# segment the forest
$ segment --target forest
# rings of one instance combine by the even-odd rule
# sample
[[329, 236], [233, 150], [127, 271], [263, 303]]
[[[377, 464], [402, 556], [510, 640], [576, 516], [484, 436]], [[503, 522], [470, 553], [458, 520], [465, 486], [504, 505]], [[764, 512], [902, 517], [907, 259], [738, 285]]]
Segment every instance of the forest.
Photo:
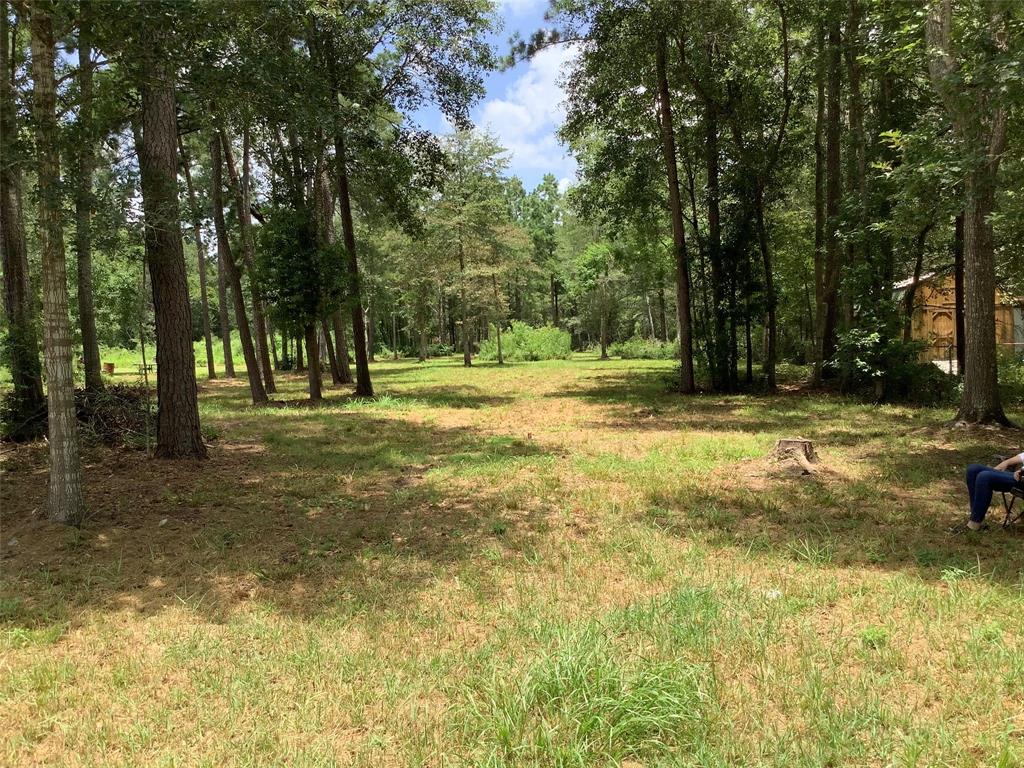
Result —
[[[1020, 715], [1023, 552], [1009, 492], [993, 495], [990, 532], [951, 538], [945, 528], [968, 514], [964, 468], [1021, 451], [1024, 419], [1024, 5], [1014, 0], [0, 0], [0, 680], [4, 764], [129, 765], [1012, 765], [1024, 760]], [[520, 125], [551, 125], [549, 136], [514, 139]], [[799, 462], [778, 446], [801, 443]]]

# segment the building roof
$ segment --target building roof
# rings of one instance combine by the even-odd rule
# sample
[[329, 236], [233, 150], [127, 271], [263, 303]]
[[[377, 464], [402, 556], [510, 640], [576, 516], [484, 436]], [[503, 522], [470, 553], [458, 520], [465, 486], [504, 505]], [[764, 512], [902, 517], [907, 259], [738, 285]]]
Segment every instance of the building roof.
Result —
[[[904, 290], [910, 287], [915, 282], [913, 277], [909, 277], [894, 284], [893, 289], [896, 290]], [[917, 282], [919, 285], [935, 277], [937, 273], [935, 272], [929, 272], [920, 276]]]

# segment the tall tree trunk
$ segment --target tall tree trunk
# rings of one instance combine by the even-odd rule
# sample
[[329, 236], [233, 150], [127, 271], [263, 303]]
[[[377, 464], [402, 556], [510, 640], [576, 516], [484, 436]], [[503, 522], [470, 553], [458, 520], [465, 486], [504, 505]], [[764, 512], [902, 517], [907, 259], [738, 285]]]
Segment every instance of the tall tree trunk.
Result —
[[680, 349], [680, 390], [684, 393], [695, 392], [692, 346], [692, 327], [690, 297], [690, 284], [682, 210], [678, 179], [678, 173], [670, 94], [666, 68], [666, 42], [663, 35], [658, 41], [656, 65], [658, 82], [662, 149], [666, 167], [676, 278], [678, 336]]
[[710, 105], [706, 107], [705, 122], [705, 156], [707, 181], [708, 253], [711, 269], [713, 316], [713, 332], [710, 345], [712, 350], [710, 365], [714, 389], [728, 388], [729, 376], [729, 364], [727, 318], [727, 293], [728, 288], [727, 271], [724, 264], [721, 236], [718, 127], [716, 109]]
[[826, 193], [825, 206], [826, 222], [824, 267], [821, 314], [822, 318], [821, 341], [819, 356], [823, 366], [835, 353], [839, 303], [839, 288], [841, 276], [841, 245], [838, 235], [838, 229], [842, 189], [840, 148], [841, 98], [841, 39], [838, 19], [831, 18], [828, 27], [827, 89], [826, 112], [826, 158], [825, 177]]
[[[765, 379], [765, 386], [768, 391], [776, 391], [777, 336], [777, 298], [774, 283], [773, 265], [765, 221], [763, 191], [758, 183], [755, 193], [756, 220], [758, 239], [765, 279], [764, 292], [766, 307], [765, 345], [763, 361], [763, 372]], [[753, 365], [749, 350], [749, 327], [748, 329], [748, 369]]]
[[[224, 155], [224, 164], [227, 168], [229, 184], [234, 196], [239, 219], [243, 265], [250, 275], [254, 276], [254, 247], [251, 220], [251, 208], [249, 199], [248, 142], [248, 128], [243, 134], [243, 172], [240, 180], [234, 161], [231, 144], [224, 129], [220, 129], [219, 133]], [[276, 387], [267, 342], [267, 323], [261, 293], [254, 278], [249, 283], [254, 325], [253, 332], [260, 374], [263, 376], [265, 392], [276, 393]]]
[[667, 332], [667, 317], [664, 285], [660, 285], [658, 292], [659, 321], [660, 339], [663, 343], [668, 341]]
[[503, 321], [501, 309], [500, 295], [498, 290], [496, 277], [492, 272], [492, 288], [495, 300], [496, 316], [495, 326], [496, 330], [497, 354], [497, 361], [500, 366], [504, 364], [501, 333]]
[[995, 208], [995, 175], [987, 165], [968, 175], [965, 183], [966, 201], [964, 220], [964, 246], [965, 359], [963, 395], [955, 421], [966, 423], [1009, 423], [1002, 407], [998, 385], [997, 371], [995, 311], [995, 293], [996, 289], [994, 243], [991, 216]]
[[823, 21], [818, 21], [816, 25], [817, 52], [815, 66], [816, 98], [816, 110], [814, 144], [815, 155], [814, 220], [814, 311], [812, 360], [813, 366], [813, 382], [820, 385], [823, 375], [823, 360], [821, 356], [824, 345], [824, 332], [826, 308], [825, 301], [825, 175], [826, 157], [824, 137], [825, 127], [825, 77], [827, 53]]
[[276, 372], [280, 370], [280, 362], [276, 340], [276, 332], [272, 322], [268, 322], [268, 334], [273, 365], [273, 370]]
[[259, 369], [257, 355], [247, 316], [240, 272], [232, 254], [224, 215], [222, 158], [221, 142], [218, 134], [214, 133], [210, 139], [211, 167], [211, 199], [220, 260], [230, 285], [237, 327], [240, 337], [250, 390], [252, 400], [254, 404], [263, 404], [269, 401]]
[[15, 413], [10, 414], [22, 426], [10, 435], [11, 439], [31, 439], [38, 436], [31, 426], [42, 412], [44, 401], [39, 353], [39, 339], [33, 306], [21, 198], [21, 170], [16, 157], [15, 144], [18, 132], [14, 94], [10, 66], [10, 35], [7, 2], [0, 2], [0, 258], [4, 279], [4, 307], [8, 324], [6, 348], [12, 381]]
[[304, 332], [308, 365], [307, 371], [310, 400], [316, 403], [322, 399], [320, 364], [317, 334], [315, 323], [307, 323], [304, 328]]
[[367, 327], [366, 325], [367, 346], [368, 360], [375, 363], [376, 337], [377, 326], [374, 297], [372, 290], [367, 295], [366, 315]]
[[338, 361], [335, 347], [332, 341], [327, 319], [325, 317], [321, 322], [323, 336], [328, 357], [329, 366], [331, 371], [333, 386], [342, 383]]
[[158, 408], [156, 458], [206, 458], [206, 449], [200, 432], [191, 312], [180, 225], [177, 182], [177, 130], [175, 97], [169, 64], [157, 43], [144, 59], [141, 81], [141, 146], [137, 147], [140, 168], [145, 224], [145, 248], [152, 289], [156, 330], [157, 380]]
[[61, 211], [58, 130], [55, 109], [54, 65], [55, 45], [52, 19], [45, 2], [36, 2], [31, 5], [31, 50], [38, 188], [38, 226], [42, 264], [44, 353], [47, 378], [48, 406], [49, 479], [46, 506], [47, 518], [64, 524], [79, 525], [85, 514], [72, 367], [72, 341], [70, 329], [63, 234], [61, 226]]
[[601, 299], [600, 320], [599, 328], [600, 360], [609, 360], [608, 349], [608, 321], [605, 298], [602, 295]]
[[306, 370], [304, 359], [303, 347], [304, 339], [304, 335], [300, 335], [295, 337], [296, 347], [296, 366], [295, 370], [298, 372], [302, 372]]
[[[860, 25], [863, 11], [859, 0], [849, 0], [844, 46], [846, 64], [848, 101], [847, 106], [851, 152], [848, 159], [848, 174], [850, 192], [857, 195], [854, 203], [857, 234], [850, 244], [848, 265], [852, 266], [863, 263], [869, 264], [872, 256], [868, 242], [868, 215], [867, 140], [864, 125], [864, 110], [861, 86], [861, 67], [858, 57], [863, 45]], [[880, 275], [874, 272], [871, 276], [871, 288]]]
[[349, 188], [347, 161], [344, 139], [339, 126], [335, 134], [335, 150], [337, 194], [340, 211], [344, 242], [348, 257], [348, 277], [349, 283], [348, 300], [351, 305], [354, 349], [356, 366], [356, 395], [364, 397], [373, 397], [373, 391], [368, 364], [365, 324], [363, 318], [360, 279]]
[[920, 230], [915, 240], [914, 252], [915, 264], [911, 283], [904, 295], [904, 318], [903, 341], [909, 343], [912, 338], [912, 323], [917, 291], [920, 281], [922, 271], [928, 232], [932, 229], [932, 224], [929, 224]]
[[80, 95], [78, 125], [78, 166], [75, 192], [76, 248], [78, 285], [77, 290], [86, 388], [95, 391], [103, 390], [93, 297], [91, 246], [91, 221], [93, 202], [92, 180], [95, 163], [95, 129], [92, 111], [93, 73], [91, 32], [92, 4], [89, 0], [82, 0], [80, 4], [79, 45], [79, 74], [78, 78]]
[[467, 367], [472, 366], [471, 350], [469, 330], [468, 301], [466, 283], [466, 270], [463, 244], [460, 231], [458, 244], [459, 254], [460, 282], [460, 308], [462, 317], [461, 324], [461, 335], [463, 354], [463, 365]]
[[208, 379], [213, 380], [217, 378], [214, 360], [209, 311], [207, 283], [207, 264], [205, 243], [202, 236], [201, 215], [192, 179], [189, 159], [182, 140], [179, 135], [178, 144], [181, 160], [181, 164], [186, 183], [193, 224], [193, 233], [197, 256], [197, 267], [200, 289], [202, 322], [207, 363]]
[[964, 288], [964, 214], [961, 210], [955, 217], [953, 249], [954, 267], [955, 325], [957, 371], [959, 376], [963, 377], [965, 364], [965, 311]]
[[218, 239], [218, 315], [226, 379], [232, 379], [236, 378], [233, 356], [228, 305], [228, 290], [227, 285], [228, 281], [223, 253]]
[[352, 375], [350, 366], [347, 337], [343, 316], [341, 310], [337, 310], [332, 315], [332, 322], [334, 333], [334, 338], [336, 349], [336, 356], [338, 360], [340, 380], [341, 384], [348, 384], [352, 383]]

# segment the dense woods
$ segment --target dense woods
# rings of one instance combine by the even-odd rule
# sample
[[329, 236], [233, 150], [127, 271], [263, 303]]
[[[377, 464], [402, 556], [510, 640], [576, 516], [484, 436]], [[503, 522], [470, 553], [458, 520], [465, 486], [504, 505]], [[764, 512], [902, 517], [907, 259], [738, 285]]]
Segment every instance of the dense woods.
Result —
[[[775, 390], [781, 364], [806, 365], [811, 383], [885, 401], [959, 389], [959, 423], [1006, 422], [998, 377], [1014, 353], [997, 348], [994, 296], [1023, 296], [1024, 210], [1024, 13], [1019, 5], [978, 0], [913, 2], [734, 0], [630, 3], [578, 0], [553, 3], [548, 27], [500, 52], [486, 42], [498, 23], [488, 3], [465, 0], [336, 3], [288, 0], [278, 2], [4, 0], [0, 36], [3, 364], [11, 376], [4, 409], [5, 436], [21, 440], [49, 434], [51, 518], [77, 524], [84, 514], [73, 387], [102, 391], [101, 349], [155, 344], [157, 458], [204, 458], [196, 379], [245, 376], [255, 406], [272, 400], [280, 370], [305, 370], [310, 401], [325, 397], [325, 381], [363, 398], [374, 396], [370, 364], [376, 357], [459, 355], [468, 367], [480, 351], [503, 364], [502, 332], [546, 326], [565, 332], [573, 350], [677, 358], [679, 393]], [[563, 138], [580, 165], [568, 187], [550, 174], [532, 191], [508, 173], [507, 153], [492, 136], [469, 120], [485, 72], [555, 46], [572, 46]], [[957, 375], [919, 361], [924, 344], [908, 334], [914, 292], [925, 273], [956, 277]], [[440, 137], [421, 128], [416, 115], [429, 104], [445, 115], [453, 131]]]

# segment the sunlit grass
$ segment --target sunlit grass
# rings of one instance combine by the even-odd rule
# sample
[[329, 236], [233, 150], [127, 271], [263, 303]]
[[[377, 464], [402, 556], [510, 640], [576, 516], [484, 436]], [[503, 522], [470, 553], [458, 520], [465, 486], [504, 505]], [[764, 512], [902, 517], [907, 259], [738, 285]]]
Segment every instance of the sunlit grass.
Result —
[[[303, 375], [279, 374], [277, 404], [253, 409], [244, 380], [207, 382], [200, 366], [201, 414], [212, 445], [206, 464], [154, 462], [141, 455], [88, 448], [85, 465], [90, 517], [80, 533], [50, 526], [37, 517], [45, 485], [45, 452], [38, 445], [5, 454], [0, 599], [0, 765], [210, 765], [367, 766], [1016, 765], [1024, 761], [1019, 706], [1024, 687], [1021, 537], [998, 529], [971, 539], [948, 538], [943, 527], [963, 512], [960, 467], [1002, 449], [999, 435], [947, 432], [939, 410], [871, 406], [834, 396], [679, 396], [671, 392], [671, 362], [606, 361], [582, 355], [571, 361], [462, 367], [460, 359], [374, 363], [375, 399], [329, 388], [320, 407], [306, 405]], [[778, 437], [814, 439], [826, 472], [816, 477], [769, 471], [762, 459]]]

